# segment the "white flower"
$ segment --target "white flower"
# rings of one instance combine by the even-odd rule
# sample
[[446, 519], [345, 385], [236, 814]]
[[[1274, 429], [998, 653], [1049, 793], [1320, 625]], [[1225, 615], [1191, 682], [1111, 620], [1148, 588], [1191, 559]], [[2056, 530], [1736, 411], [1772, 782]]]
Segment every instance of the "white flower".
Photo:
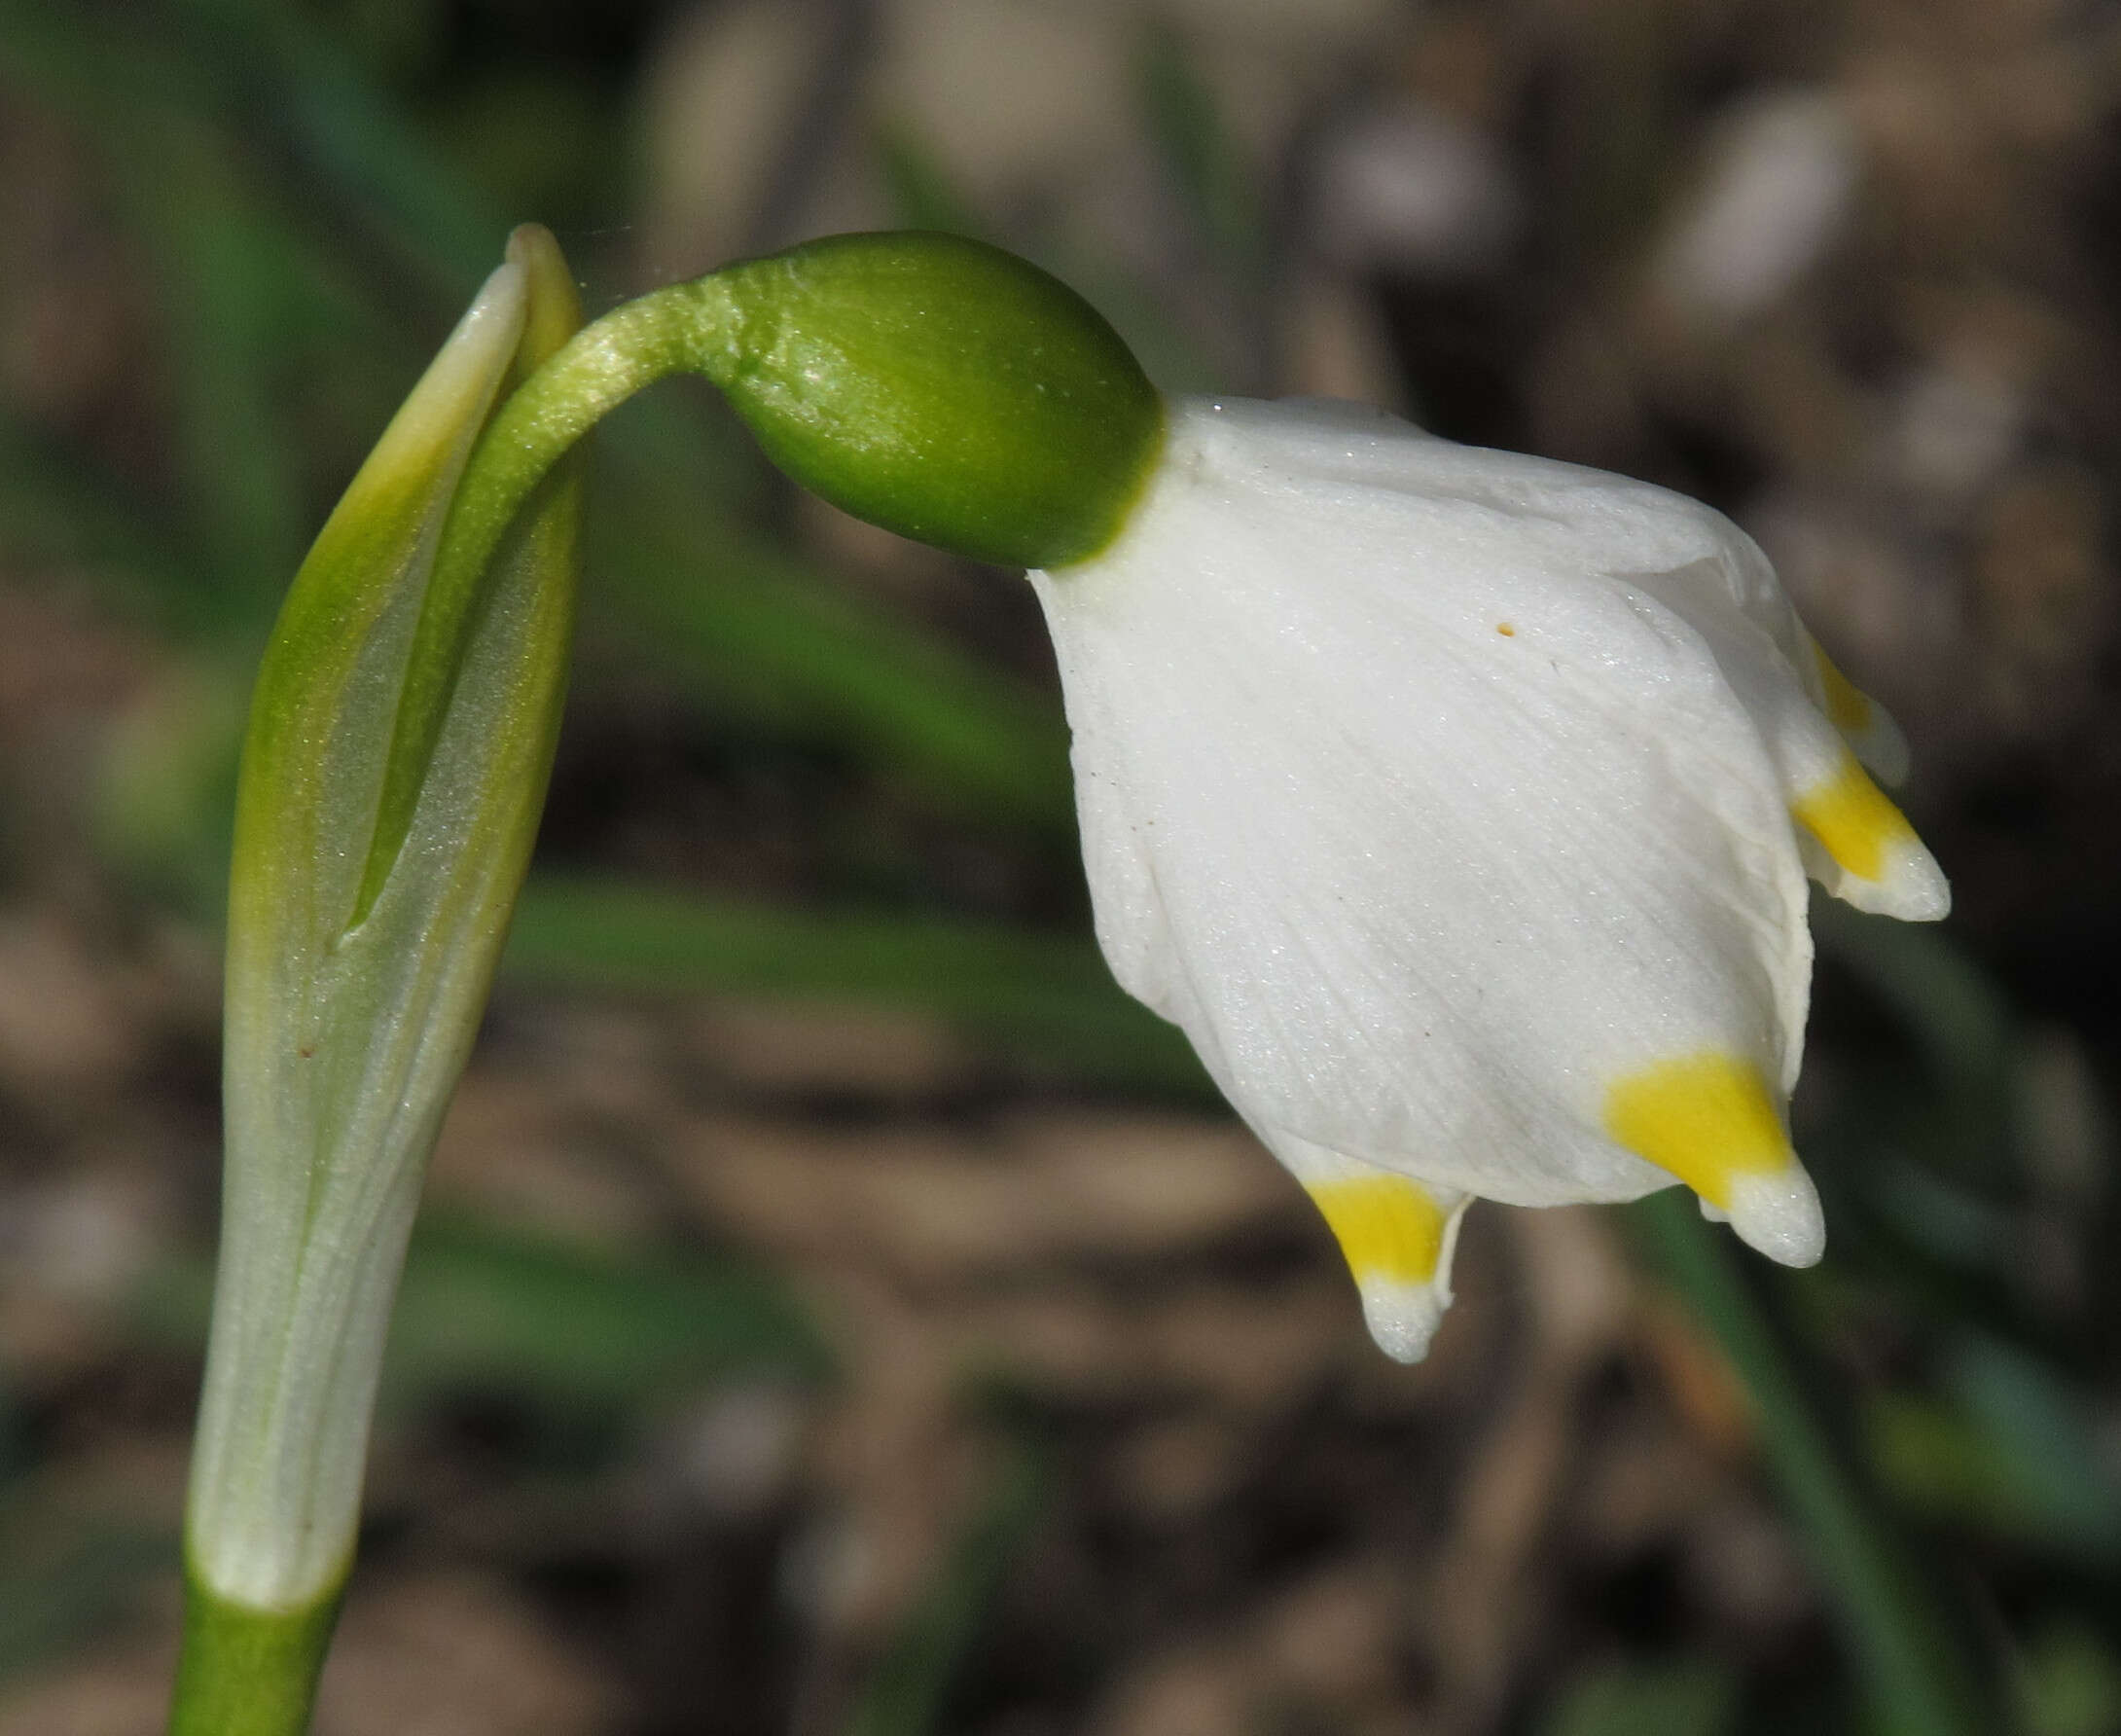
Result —
[[1790, 1265], [1815, 1261], [1824, 1244], [1818, 1199], [1784, 1132], [1810, 994], [1806, 872], [1857, 907], [1920, 921], [1943, 916], [1950, 894], [1937, 865], [1857, 762], [1895, 778], [1906, 761], [1898, 731], [1820, 656], [1755, 544], [1713, 510], [1648, 485], [1542, 459], [1458, 447], [1349, 405], [1176, 401], [1163, 456], [1118, 540], [1094, 560], [1032, 577], [1058, 646], [1098, 938], [1120, 983], [1185, 1031], [1232, 1103], [1312, 1194], [1343, 1245], [1379, 1344], [1404, 1360], [1422, 1355], [1447, 1304], [1455, 1227], [1472, 1196], [1526, 1206], [1632, 1199], [1679, 1179], [1757, 1249]]

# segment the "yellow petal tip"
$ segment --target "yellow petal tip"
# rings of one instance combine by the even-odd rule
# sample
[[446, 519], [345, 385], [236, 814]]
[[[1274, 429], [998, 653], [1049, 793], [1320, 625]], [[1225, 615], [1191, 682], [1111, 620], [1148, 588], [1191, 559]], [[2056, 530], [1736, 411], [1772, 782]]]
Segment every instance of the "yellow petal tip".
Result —
[[1792, 814], [1842, 875], [1828, 878], [1829, 889], [1858, 907], [1906, 920], [1938, 920], [1951, 907], [1948, 882], [1906, 819], [1851, 755], [1845, 755], [1837, 771], [1791, 803]]
[[1449, 1283], [1451, 1256], [1463, 1205], [1448, 1211], [1418, 1183], [1398, 1175], [1379, 1175], [1309, 1183], [1306, 1188], [1337, 1239], [1355, 1281], [1371, 1335], [1384, 1354], [1402, 1362], [1417, 1362], [1424, 1356], [1452, 1297]]
[[1800, 796], [1791, 806], [1795, 816], [1844, 871], [1865, 881], [1879, 882], [1896, 846], [1914, 835], [1906, 819], [1850, 754], [1832, 776]]
[[1603, 1120], [1606, 1133], [1618, 1144], [1686, 1183], [1752, 1248], [1785, 1265], [1812, 1265], [1823, 1251], [1824, 1226], [1816, 1193], [1789, 1144], [1774, 1094], [1757, 1066], [1723, 1052], [1705, 1051], [1653, 1065], [1618, 1079], [1607, 1092]]

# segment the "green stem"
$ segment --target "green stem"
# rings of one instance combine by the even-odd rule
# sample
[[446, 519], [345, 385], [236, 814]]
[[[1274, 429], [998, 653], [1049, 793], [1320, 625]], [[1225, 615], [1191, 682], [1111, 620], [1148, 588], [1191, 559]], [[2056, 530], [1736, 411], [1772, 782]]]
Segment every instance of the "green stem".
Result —
[[1726, 1241], [1701, 1219], [1683, 1189], [1645, 1198], [1632, 1210], [1635, 1222], [1668, 1276], [1718, 1341], [1751, 1398], [1769, 1469], [1807, 1541], [1841, 1631], [1877, 1714], [1877, 1727], [1895, 1736], [1979, 1736], [2003, 1727], [1957, 1635], [1958, 1624], [1941, 1607], [1887, 1521], [1868, 1501], [1859, 1477], [1820, 1415], [1786, 1345], [1737, 1269]]
[[339, 1587], [304, 1609], [282, 1611], [252, 1609], [224, 1600], [188, 1572], [182, 1646], [168, 1729], [170, 1736], [304, 1736], [342, 1600]]
[[405, 843], [468, 643], [485, 575], [510, 527], [569, 450], [610, 412], [637, 392], [675, 372], [699, 372], [720, 380], [730, 368], [737, 316], [726, 285], [719, 273], [644, 294], [584, 328], [513, 392], [485, 430], [469, 458], [447, 519], [404, 681], [376, 823], [353, 920], [357, 925], [373, 907]]

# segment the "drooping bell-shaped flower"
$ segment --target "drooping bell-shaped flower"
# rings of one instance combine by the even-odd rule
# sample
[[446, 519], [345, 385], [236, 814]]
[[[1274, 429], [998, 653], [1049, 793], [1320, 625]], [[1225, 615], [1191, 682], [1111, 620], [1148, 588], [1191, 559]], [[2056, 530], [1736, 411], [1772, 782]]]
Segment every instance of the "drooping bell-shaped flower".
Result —
[[1124, 987], [1183, 1029], [1232, 1103], [1311, 1193], [1343, 1245], [1379, 1344], [1403, 1360], [1422, 1355], [1447, 1304], [1455, 1227], [1471, 1197], [1529, 1206], [1630, 1199], [1681, 1180], [1753, 1247], [1785, 1264], [1811, 1264], [1824, 1246], [1818, 1199], [1786, 1136], [1786, 1102], [1800, 1064], [1811, 970], [1805, 871], [1859, 908], [1921, 921], [1945, 914], [1949, 890], [1933, 860], [1865, 771], [1904, 772], [1905, 748], [1889, 719], [1840, 676], [1806, 633], [1758, 547], [1716, 512], [1658, 488], [1552, 461], [1455, 446], [1379, 413], [1336, 403], [1175, 402], [1155, 472], [1117, 538], [1093, 559], [1032, 576], [1054, 635], [1071, 725], [1085, 852], [1101, 946]]
[[1162, 400], [1109, 326], [1068, 289], [1009, 255], [949, 235], [836, 236], [653, 293], [585, 331], [498, 417], [492, 445], [540, 464], [619, 396], [676, 369], [713, 379], [788, 473], [849, 512], [941, 547], [1030, 569], [1059, 651], [1098, 937], [1121, 984], [1184, 1029], [1230, 1101], [1316, 1200], [1353, 1268], [1375, 1336], [1395, 1356], [1419, 1357], [1442, 1316], [1457, 1216], [1473, 1196], [1528, 1205], [1628, 1200], [1677, 1180], [1772, 1258], [1808, 1264], [1823, 1246], [1819, 1202], [1785, 1134], [1810, 992], [1806, 871], [1858, 907], [1920, 920], [1943, 915], [1949, 892], [1933, 861], [1862, 766], [1894, 778], [1906, 757], [1894, 726], [1818, 654], [1758, 549], [1719, 514], [1654, 487], [1531, 457], [1464, 449], [1353, 406]]

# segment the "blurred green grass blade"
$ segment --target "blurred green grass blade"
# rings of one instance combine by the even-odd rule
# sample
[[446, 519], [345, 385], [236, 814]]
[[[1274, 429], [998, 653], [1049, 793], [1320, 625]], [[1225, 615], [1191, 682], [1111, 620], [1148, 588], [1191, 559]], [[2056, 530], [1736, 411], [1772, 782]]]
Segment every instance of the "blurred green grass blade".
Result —
[[2121, 1663], [2108, 1640], [2067, 1619], [2037, 1637], [2020, 1660], [2017, 1677], [2018, 1725], [2024, 1736], [2108, 1736], [2121, 1726]]
[[700, 698], [829, 740], [940, 809], [988, 825], [1025, 830], [1058, 841], [1072, 841], [1074, 821], [1063, 728], [1057, 714], [1007, 680], [879, 610], [816, 581], [802, 564], [764, 543], [732, 536], [719, 548], [667, 546], [639, 531], [591, 543], [597, 576], [616, 581], [605, 599], [604, 621], [645, 664], [702, 684]]
[[2022, 1490], [1991, 1438], [1958, 1409], [1934, 1396], [1890, 1391], [1870, 1398], [1863, 1407], [1862, 1422], [1866, 1444], [1882, 1483], [1908, 1509], [1944, 1524], [1986, 1531], [2017, 1540], [2042, 1540], [2043, 1518], [2024, 1502]]
[[2010, 1068], [2014, 1048], [2014, 1018], [2001, 993], [1943, 929], [1861, 914], [1835, 900], [1814, 895], [1810, 914], [1819, 953], [1856, 977], [1904, 1027], [1917, 1043], [1946, 1101], [1939, 1105], [1938, 1131], [1949, 1138], [1953, 1155], [1971, 1166], [1992, 1165], [2001, 1150], [2010, 1113]]
[[459, 170], [384, 99], [349, 57], [324, 34], [306, 26], [298, 11], [249, 0], [190, 0], [223, 14], [235, 26], [222, 37], [222, 49], [261, 75], [270, 64], [272, 101], [305, 173], [336, 188], [348, 206], [379, 218], [394, 243], [426, 272], [442, 305], [454, 305], [485, 272], [508, 224]]
[[895, 227], [951, 233], [999, 245], [1002, 241], [939, 157], [912, 127], [904, 125], [879, 127], [874, 140]]
[[1603, 1666], [1573, 1685], [1539, 1728], [1541, 1736], [1722, 1736], [1733, 1727], [1739, 1703], [1739, 1684], [1727, 1667], [1708, 1658], [1686, 1658], [1664, 1663], [1630, 1661]]
[[2004, 1206], [1959, 1184], [1931, 1165], [1887, 1149], [1880, 1153], [1856, 1179], [1870, 1208], [1931, 1259], [1964, 1271], [2003, 1273], [2019, 1257], [2022, 1241], [2011, 1213]]
[[810, 1379], [823, 1379], [831, 1365], [822, 1336], [783, 1287], [762, 1272], [720, 1258], [606, 1254], [548, 1242], [462, 1218], [423, 1219], [408, 1256], [386, 1357], [386, 1394], [401, 1403], [477, 1386], [499, 1386], [570, 1407], [636, 1404], [737, 1371], [771, 1371]]
[[1985, 1534], [2055, 1558], [2110, 1573], [2116, 1556], [2114, 1513], [2077, 1478], [2059, 1488], [2043, 1483], [2037, 1467], [2019, 1443], [1950, 1402], [1912, 1392], [1886, 1392], [1868, 1401], [1863, 1412], [1865, 1441], [1883, 1486], [1905, 1507], [1943, 1527]]
[[[806, 1380], [824, 1380], [833, 1366], [822, 1335], [784, 1286], [741, 1261], [722, 1256], [604, 1252], [465, 1217], [429, 1214], [420, 1219], [410, 1244], [386, 1354], [383, 1380], [386, 1401], [406, 1405], [471, 1389], [503, 1389], [562, 1409], [636, 1405], [735, 1372], [767, 1371]], [[135, 1300], [133, 1321], [153, 1341], [191, 1344], [204, 1341], [213, 1279], [210, 1262], [197, 1258], [168, 1263], [152, 1273]]]
[[167, 277], [180, 399], [175, 422], [179, 466], [203, 548], [229, 587], [266, 615], [303, 554], [307, 510], [295, 459], [302, 448], [282, 408], [280, 381], [302, 315], [303, 279], [287, 231], [250, 198], [218, 140], [173, 126], [155, 143], [160, 172], [135, 184], [131, 199], [156, 241]]
[[2082, 1558], [2108, 1563], [2121, 1556], [2121, 1489], [2099, 1438], [2097, 1415], [2055, 1369], [2025, 1351], [1991, 1335], [1969, 1330], [1959, 1335], [1947, 1357], [1943, 1385], [1968, 1415], [1981, 1425], [2007, 1464], [2021, 1501], [2039, 1519], [2043, 1533], [2058, 1545]]
[[201, 65], [171, 30], [162, 10], [148, 5], [131, 9], [124, 28], [85, 29], [80, 7], [57, 0], [0, 0], [0, 76], [50, 103], [106, 127], [121, 127], [144, 108], [187, 107], [208, 113], [221, 95]]
[[[131, 231], [145, 238], [160, 284], [174, 380], [175, 468], [183, 489], [185, 564], [216, 597], [208, 612], [260, 633], [306, 540], [311, 511], [301, 456], [317, 446], [318, 411], [385, 414], [394, 397], [357, 389], [382, 353], [394, 364], [399, 346], [315, 258], [303, 215], [259, 183], [258, 169], [272, 154], [242, 129], [243, 101], [189, 30], [166, 8], [143, 8], [135, 30], [90, 33], [57, 26], [37, 5], [18, 4], [0, 11], [0, 66], [25, 88], [71, 117], [107, 164], [111, 191]], [[130, 478], [113, 491], [136, 492]]]
[[1684, 1189], [1667, 1189], [1631, 1207], [1630, 1219], [1659, 1267], [1719, 1344], [1752, 1401], [1767, 1465], [1820, 1574], [1821, 1587], [1864, 1688], [1878, 1729], [1893, 1736], [1990, 1736], [2004, 1725], [1956, 1629], [1885, 1517], [1871, 1502], [1779, 1335], [1739, 1271], [1727, 1237], [1704, 1222]]
[[603, 626], [663, 669], [704, 683], [703, 698], [726, 708], [731, 702], [784, 725], [798, 718], [862, 759], [911, 785], [950, 812], [1060, 840], [1073, 840], [1074, 814], [1064, 726], [1057, 705], [883, 608], [866, 603], [826, 575], [761, 540], [705, 521], [676, 526], [651, 491], [625, 485], [601, 492], [590, 527], [589, 562], [596, 580]]
[[167, 0], [126, 8], [124, 28], [84, 29], [71, 7], [45, 0], [0, 0], [0, 73], [91, 125], [102, 141], [183, 120], [286, 164], [288, 194], [308, 202], [287, 214], [297, 229], [317, 221], [316, 200], [356, 233], [341, 236], [356, 248], [387, 236], [399, 268], [412, 267], [438, 318], [457, 307], [485, 273], [508, 227], [450, 162], [379, 93], [326, 33], [307, 27], [297, 9], [250, 0]]
[[996, 1596], [1052, 1500], [1053, 1473], [1038, 1448], [1021, 1441], [1010, 1448], [985, 1504], [955, 1541], [938, 1576], [890, 1642], [845, 1725], [846, 1736], [928, 1736], [941, 1730], [952, 1684], [986, 1630]]
[[503, 969], [511, 981], [680, 995], [725, 994], [869, 1002], [930, 1013], [982, 1037], [1060, 1062], [1099, 1082], [1194, 1099], [1213, 1096], [1181, 1033], [1124, 995], [1090, 943], [951, 920], [881, 914], [818, 913], [598, 882], [533, 877], [520, 901]]
[[1172, 24], [1161, 20], [1147, 26], [1135, 60], [1135, 95], [1147, 135], [1219, 293], [1215, 298], [1233, 319], [1226, 341], [1217, 342], [1213, 329], [1222, 323], [1192, 310], [1176, 320], [1148, 307], [1136, 289], [1112, 282], [1110, 299], [1094, 297], [1139, 355], [1149, 375], [1168, 390], [1204, 392], [1261, 388], [1273, 378], [1276, 331], [1271, 293], [1273, 259], [1268, 208], [1258, 193], [1259, 180], [1227, 127], [1214, 92], [1198, 68], [1192, 47]]
[[32, 1484], [0, 1519], [0, 1682], [69, 1651], [126, 1613], [148, 1579], [166, 1573], [176, 1549], [175, 1536], [142, 1528], [69, 1523], [61, 1512], [36, 1512]]
[[1141, 106], [1152, 140], [1193, 222], [1221, 269], [1238, 284], [1254, 289], [1265, 271], [1268, 248], [1266, 216], [1254, 190], [1255, 180], [1223, 121], [1215, 95], [1199, 72], [1186, 40], [1168, 23], [1151, 26], [1141, 50], [1138, 72]]

